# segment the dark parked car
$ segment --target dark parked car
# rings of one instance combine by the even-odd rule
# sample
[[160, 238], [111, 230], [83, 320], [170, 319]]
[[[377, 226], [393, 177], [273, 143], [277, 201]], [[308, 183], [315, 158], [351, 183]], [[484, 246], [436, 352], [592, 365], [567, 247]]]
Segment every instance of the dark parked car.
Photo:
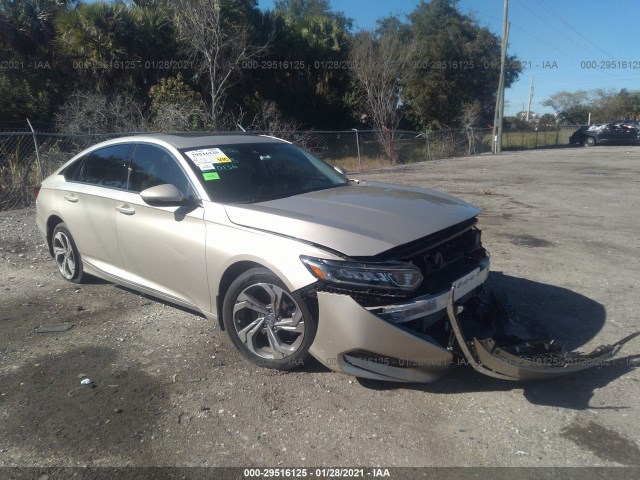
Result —
[[604, 124], [597, 124], [589, 126], [582, 126], [572, 134], [569, 140], [569, 144], [577, 144], [587, 146], [593, 146], [599, 144], [640, 144], [640, 130], [637, 123], [629, 121], [616, 122]]

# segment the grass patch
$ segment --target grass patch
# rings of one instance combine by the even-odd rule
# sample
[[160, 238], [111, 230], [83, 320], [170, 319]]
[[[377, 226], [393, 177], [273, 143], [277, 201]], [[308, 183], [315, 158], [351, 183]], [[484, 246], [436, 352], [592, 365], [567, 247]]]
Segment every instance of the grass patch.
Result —
[[383, 157], [361, 157], [360, 162], [357, 157], [344, 157], [346, 158], [334, 159], [328, 159], [326, 160], [329, 164], [341, 167], [348, 172], [357, 172], [390, 166], [388, 159]]

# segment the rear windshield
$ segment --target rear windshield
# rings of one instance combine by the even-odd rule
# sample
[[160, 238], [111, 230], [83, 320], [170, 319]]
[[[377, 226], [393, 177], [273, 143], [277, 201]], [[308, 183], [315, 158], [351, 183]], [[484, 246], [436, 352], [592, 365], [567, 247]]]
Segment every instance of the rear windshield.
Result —
[[323, 161], [303, 150], [290, 144], [278, 143], [252, 143], [250, 144], [215, 145], [181, 150], [205, 187], [212, 200], [227, 203], [251, 203], [292, 196], [308, 192], [348, 185], [348, 180]]

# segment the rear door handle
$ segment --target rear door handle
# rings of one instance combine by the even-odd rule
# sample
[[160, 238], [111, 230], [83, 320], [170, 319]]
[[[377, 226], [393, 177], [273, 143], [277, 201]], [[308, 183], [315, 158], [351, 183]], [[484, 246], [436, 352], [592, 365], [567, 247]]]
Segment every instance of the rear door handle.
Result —
[[67, 194], [69, 195], [64, 195], [64, 198], [68, 201], [74, 203], [78, 202], [78, 197], [77, 197], [73, 194]]
[[125, 205], [115, 207], [117, 211], [123, 214], [128, 215], [132, 215], [135, 213], [135, 209], [131, 208], [130, 206], [125, 204]]

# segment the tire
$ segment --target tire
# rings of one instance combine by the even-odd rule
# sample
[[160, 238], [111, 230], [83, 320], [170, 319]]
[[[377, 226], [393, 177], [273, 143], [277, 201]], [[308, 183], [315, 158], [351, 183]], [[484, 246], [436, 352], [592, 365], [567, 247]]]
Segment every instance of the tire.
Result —
[[314, 339], [318, 323], [310, 313], [303, 299], [297, 293], [292, 293], [276, 275], [264, 268], [254, 268], [240, 275], [230, 286], [224, 298], [223, 307], [223, 319], [224, 325], [233, 344], [247, 359], [260, 366], [280, 370], [289, 370], [302, 366], [309, 357], [309, 349]]
[[595, 138], [589, 136], [585, 138], [583, 144], [585, 147], [589, 147], [597, 145], [596, 144]]
[[54, 259], [61, 275], [67, 280], [76, 283], [81, 283], [86, 279], [86, 275], [84, 274], [82, 260], [72, 236], [64, 223], [59, 223], [55, 228], [52, 235], [52, 250]]

